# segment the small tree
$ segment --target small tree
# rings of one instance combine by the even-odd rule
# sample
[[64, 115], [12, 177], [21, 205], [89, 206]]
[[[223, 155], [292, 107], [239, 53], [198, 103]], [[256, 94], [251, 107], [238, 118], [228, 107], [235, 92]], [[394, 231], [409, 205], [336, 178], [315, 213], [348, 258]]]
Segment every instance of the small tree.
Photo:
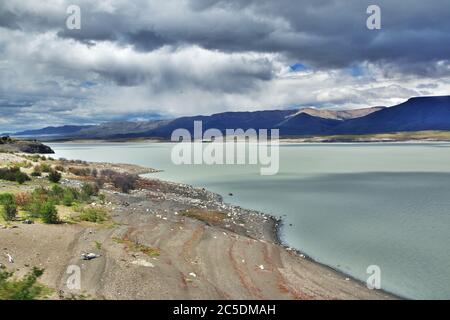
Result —
[[5, 198], [2, 202], [3, 206], [2, 213], [2, 215], [5, 221], [10, 221], [14, 220], [17, 214], [17, 207], [13, 197], [12, 196], [10, 197], [5, 197]]
[[75, 199], [73, 193], [69, 190], [65, 190], [63, 196], [62, 201], [63, 205], [68, 206], [72, 206], [73, 203]]
[[60, 173], [54, 170], [50, 171], [50, 172], [48, 176], [49, 181], [55, 183], [59, 183], [60, 179], [61, 181], [62, 175]]
[[97, 186], [93, 184], [89, 183], [84, 183], [82, 186], [81, 190], [82, 192], [82, 196], [85, 200], [89, 200], [90, 198], [91, 197], [97, 195], [99, 191]]
[[59, 218], [58, 215], [57, 210], [53, 202], [49, 201], [48, 201], [43, 204], [43, 205], [40, 210], [40, 214], [42, 218], [44, 223], [51, 224], [55, 224], [59, 222]]
[[11, 279], [14, 273], [4, 270], [0, 269], [0, 300], [35, 300], [33, 299], [43, 298], [46, 294], [47, 289], [42, 285], [37, 282], [37, 279], [43, 274], [44, 270], [34, 267], [31, 271], [20, 280]]
[[25, 182], [30, 180], [29, 176], [28, 175], [24, 173], [19, 170], [16, 174], [15, 176], [16, 180], [19, 184], [23, 184]]
[[138, 179], [138, 175], [132, 175], [124, 173], [120, 174], [116, 174], [113, 178], [113, 182], [116, 188], [120, 188], [123, 193], [127, 193], [131, 190], [135, 189], [136, 187], [136, 183]]

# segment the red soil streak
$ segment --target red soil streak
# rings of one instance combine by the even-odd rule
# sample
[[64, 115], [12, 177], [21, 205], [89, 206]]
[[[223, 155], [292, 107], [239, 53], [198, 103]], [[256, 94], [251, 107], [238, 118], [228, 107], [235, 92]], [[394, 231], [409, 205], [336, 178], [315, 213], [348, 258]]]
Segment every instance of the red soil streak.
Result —
[[256, 297], [259, 299], [264, 299], [264, 298], [261, 294], [261, 290], [252, 284], [250, 280], [246, 280], [249, 279], [244, 273], [239, 266], [239, 265], [233, 255], [233, 251], [236, 241], [234, 238], [230, 247], [228, 251], [230, 260], [234, 270], [235, 270], [239, 278], [241, 283], [246, 290], [248, 291], [251, 296]]
[[270, 269], [276, 277], [277, 278], [278, 286], [281, 292], [289, 294], [296, 300], [312, 300], [313, 297], [299, 291], [289, 286], [286, 280], [280, 272], [277, 266], [275, 266], [272, 255], [275, 254], [277, 255], [277, 259], [281, 265], [279, 267], [283, 268], [282, 261], [281, 263], [280, 253], [278, 249], [272, 250], [274, 249], [271, 245], [271, 253], [269, 253], [269, 244], [265, 244], [263, 247], [263, 253], [265, 262], [270, 266]]
[[[197, 242], [199, 242], [205, 231], [205, 227], [203, 224], [202, 226], [198, 228], [194, 231], [192, 236], [189, 240], [184, 243], [183, 248], [183, 255], [186, 262], [190, 264], [191, 263], [190, 259], [192, 254], [191, 253], [193, 249]], [[215, 285], [208, 280], [201, 271], [197, 271], [198, 275], [198, 276], [202, 277], [204, 281], [205, 281], [213, 287], [219, 296], [223, 297], [225, 299], [229, 299], [230, 295], [225, 292], [221, 290]]]
[[191, 256], [191, 252], [194, 246], [204, 234], [204, 226], [202, 226], [194, 230], [192, 237], [184, 243], [183, 248], [183, 254], [186, 261], [186, 262], [190, 263], [191, 261], [187, 258]]

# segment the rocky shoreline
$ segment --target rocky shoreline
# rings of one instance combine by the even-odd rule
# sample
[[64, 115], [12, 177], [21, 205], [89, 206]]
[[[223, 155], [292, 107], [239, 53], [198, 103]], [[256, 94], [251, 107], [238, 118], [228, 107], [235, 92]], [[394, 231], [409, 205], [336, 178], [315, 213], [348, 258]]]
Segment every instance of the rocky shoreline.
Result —
[[[364, 284], [317, 263], [297, 251], [282, 245], [278, 235], [279, 220], [266, 214], [225, 203], [220, 195], [187, 185], [148, 178], [140, 178], [135, 189], [126, 194], [107, 184], [101, 191], [105, 200], [90, 205], [108, 211], [111, 220], [107, 224], [77, 223], [67, 223], [56, 225], [37, 223], [29, 225], [17, 223], [13, 227], [0, 230], [3, 248], [14, 257], [14, 264], [10, 264], [0, 255], [0, 263], [17, 270], [17, 275], [23, 275], [32, 265], [46, 269], [41, 281], [57, 293], [53, 298], [86, 297], [93, 299], [295, 299], [303, 300], [328, 299], [395, 299], [393, 295], [380, 291], [367, 289]], [[111, 169], [132, 174], [144, 174], [155, 170], [132, 165], [79, 162], [68, 163], [97, 170]], [[67, 287], [67, 266], [78, 266], [82, 271], [81, 290], [74, 290]], [[64, 173], [60, 185], [79, 188], [88, 178]], [[9, 183], [0, 183], [0, 192], [15, 190], [19, 192], [32, 189], [32, 181], [19, 187]], [[6, 154], [10, 161], [20, 161], [21, 155]], [[95, 258], [87, 262], [83, 257], [90, 252]], [[66, 161], [53, 161], [54, 166], [67, 165]], [[71, 208], [61, 208], [66, 215], [70, 213]]]

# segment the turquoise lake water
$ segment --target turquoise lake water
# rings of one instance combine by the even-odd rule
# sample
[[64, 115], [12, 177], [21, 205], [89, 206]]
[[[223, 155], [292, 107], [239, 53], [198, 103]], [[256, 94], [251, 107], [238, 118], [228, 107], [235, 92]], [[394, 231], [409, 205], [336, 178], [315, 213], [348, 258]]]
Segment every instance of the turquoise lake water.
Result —
[[51, 143], [51, 147], [56, 151], [55, 157], [96, 161], [131, 163], [164, 170], [160, 173], [152, 175], [158, 178], [205, 187], [224, 196], [225, 201], [282, 217], [284, 223], [281, 232], [282, 239], [287, 244], [300, 250], [314, 259], [363, 281], [367, 279], [366, 268], [372, 264], [381, 268], [381, 285], [383, 289], [409, 298], [450, 299], [450, 144], [440, 143], [400, 144], [289, 144], [280, 146], [280, 172], [273, 176], [261, 176], [258, 165], [174, 165], [170, 158], [172, 143], [103, 143], [99, 144]]

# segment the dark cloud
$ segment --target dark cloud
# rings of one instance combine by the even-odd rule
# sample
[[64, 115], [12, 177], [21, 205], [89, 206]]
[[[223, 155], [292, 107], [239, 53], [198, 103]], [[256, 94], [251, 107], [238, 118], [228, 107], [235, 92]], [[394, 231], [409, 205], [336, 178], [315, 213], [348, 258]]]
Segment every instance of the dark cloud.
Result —
[[[450, 57], [450, 15], [448, 0], [411, 0], [406, 4], [400, 1], [382, 0], [375, 1], [382, 9], [382, 30], [374, 31], [366, 29], [367, 7], [375, 2], [369, 0], [318, 0], [314, 1], [304, 0], [229, 0], [225, 1], [203, 0], [192, 0], [172, 6], [159, 1], [138, 1], [128, 2], [118, 1], [114, 10], [106, 11], [88, 1], [73, 1], [82, 7], [82, 30], [67, 30], [62, 22], [62, 17], [57, 18], [54, 12], [45, 17], [30, 10], [2, 11], [0, 20], [3, 26], [29, 28], [53, 27], [58, 29], [60, 37], [67, 37], [86, 42], [103, 40], [116, 41], [133, 45], [139, 50], [152, 51], [164, 45], [189, 44], [230, 52], [254, 51], [267, 53], [280, 52], [292, 59], [305, 62], [318, 68], [343, 67], [362, 61], [393, 61], [403, 64], [436, 61]], [[60, 12], [65, 9], [61, 5]]]
[[[411, 0], [407, 2], [387, 0], [242, 0], [130, 1], [124, 0], [92, 1], [88, 0], [34, 1], [9, 0], [0, 2], [0, 126], [9, 123], [19, 126], [32, 125], [34, 118], [47, 124], [71, 122], [83, 119], [126, 119], [131, 115], [208, 113], [253, 106], [258, 109], [304, 105], [329, 106], [353, 106], [388, 105], [411, 95], [425, 92], [441, 94], [450, 75], [450, 13], [448, 0]], [[65, 25], [67, 7], [73, 4], [81, 6], [82, 30], [68, 30]], [[382, 29], [374, 31], [366, 28], [367, 6], [378, 4], [382, 11]], [[291, 65], [304, 65], [308, 68], [292, 69]]]

